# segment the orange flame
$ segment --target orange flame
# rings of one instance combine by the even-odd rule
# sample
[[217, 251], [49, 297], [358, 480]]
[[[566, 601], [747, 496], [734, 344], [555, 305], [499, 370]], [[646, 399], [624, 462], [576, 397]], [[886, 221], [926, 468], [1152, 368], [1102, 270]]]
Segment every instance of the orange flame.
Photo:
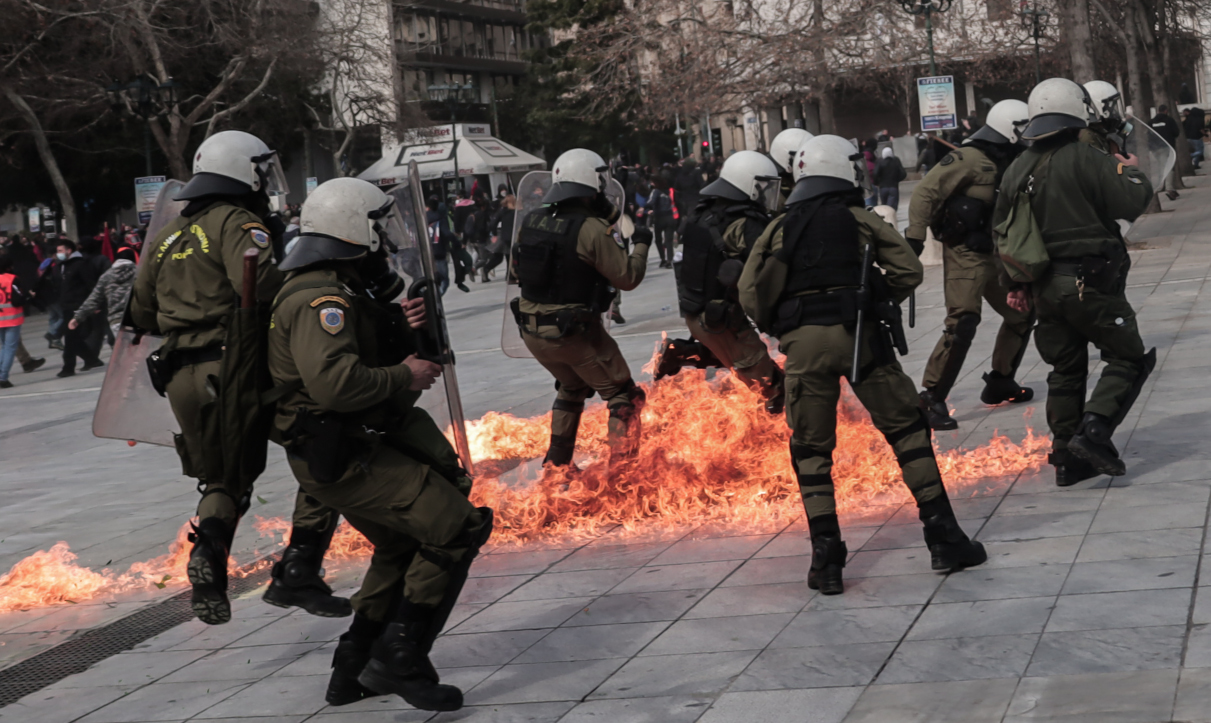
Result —
[[[741, 530], [775, 528], [803, 515], [788, 450], [789, 431], [783, 418], [764, 413], [759, 396], [726, 371], [709, 380], [703, 370], [684, 370], [678, 375], [645, 385], [647, 404], [642, 413], [643, 438], [638, 457], [610, 473], [606, 440], [607, 410], [602, 403], [588, 409], [582, 419], [578, 443], [580, 470], [538, 469], [532, 464], [510, 473], [519, 463], [543, 457], [549, 440], [550, 414], [525, 419], [492, 411], [467, 424], [472, 455], [481, 471], [471, 500], [495, 509], [497, 525], [492, 543], [502, 545], [587, 538], [614, 528], [616, 534], [658, 533], [713, 523]], [[0, 578], [0, 612], [111, 596], [133, 590], [184, 584], [189, 546], [185, 524], [165, 555], [134, 565], [123, 574], [80, 567], [65, 541], [25, 558]], [[895, 504], [910, 500], [891, 450], [847, 387], [840, 404], [833, 475], [842, 514], [873, 504]], [[1011, 476], [1041, 468], [1050, 440], [1028, 430], [1019, 444], [998, 433], [986, 444], [970, 450], [954, 450], [938, 454], [938, 462], [952, 498], [970, 494], [982, 479]], [[327, 556], [329, 564], [369, 557], [373, 546], [347, 524], [340, 525]], [[255, 529], [276, 544], [284, 544], [290, 528], [289, 519], [257, 519]], [[232, 577], [243, 577], [272, 563], [265, 560], [232, 569]]]

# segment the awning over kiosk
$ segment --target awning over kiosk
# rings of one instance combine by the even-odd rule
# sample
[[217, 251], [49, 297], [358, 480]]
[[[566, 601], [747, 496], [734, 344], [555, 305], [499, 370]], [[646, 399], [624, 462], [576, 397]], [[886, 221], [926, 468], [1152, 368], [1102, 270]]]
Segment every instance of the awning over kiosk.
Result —
[[[527, 172], [546, 169], [546, 163], [540, 158], [508, 144], [490, 135], [490, 128], [487, 124], [469, 123], [463, 124], [435, 126], [415, 134], [416, 143], [386, 149], [382, 158], [357, 177], [381, 186], [392, 186], [402, 181], [407, 174], [408, 162], [417, 160], [421, 181], [477, 175], [492, 175]], [[449, 139], [453, 129], [454, 139]]]

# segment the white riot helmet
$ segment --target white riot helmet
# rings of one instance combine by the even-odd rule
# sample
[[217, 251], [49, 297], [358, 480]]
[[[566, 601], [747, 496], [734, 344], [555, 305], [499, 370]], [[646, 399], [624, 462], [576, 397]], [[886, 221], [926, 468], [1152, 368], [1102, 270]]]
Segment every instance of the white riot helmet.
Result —
[[279, 265], [280, 270], [291, 271], [322, 261], [356, 259], [377, 251], [384, 245], [393, 252], [402, 245], [411, 245], [393, 198], [367, 181], [349, 177], [332, 179], [318, 186], [307, 198], [300, 212], [300, 233], [292, 249]]
[[793, 174], [794, 161], [798, 151], [806, 141], [812, 138], [813, 134], [805, 130], [797, 128], [789, 128], [780, 132], [772, 141], [770, 147], [770, 156], [784, 173]]
[[579, 148], [567, 151], [558, 157], [552, 167], [552, 185], [542, 201], [548, 204], [579, 197], [592, 197], [606, 188], [608, 181], [608, 166], [602, 157], [595, 152]]
[[268, 195], [274, 210], [279, 210], [289, 189], [275, 151], [254, 135], [240, 131], [223, 131], [207, 138], [195, 152], [193, 167], [194, 176], [173, 200], [189, 200], [212, 195], [243, 195], [263, 191]]
[[1022, 130], [1029, 121], [1030, 116], [1027, 104], [1019, 100], [1010, 99], [998, 102], [989, 111], [984, 125], [967, 140], [983, 140], [990, 143], [1007, 144], [1014, 144], [1019, 143]]
[[1064, 78], [1053, 78], [1042, 81], [1031, 91], [1028, 101], [1030, 122], [1020, 136], [1027, 140], [1036, 140], [1047, 137], [1066, 129], [1087, 127], [1089, 123], [1098, 119], [1089, 94], [1083, 86]]
[[734, 153], [726, 159], [720, 171], [719, 178], [700, 190], [701, 196], [714, 196], [736, 201], [754, 201], [762, 203], [767, 209], [774, 209], [778, 201], [780, 180], [777, 166], [771, 159], [760, 153], [754, 151], [742, 150]]
[[1093, 80], [1083, 85], [1089, 95], [1098, 121], [1117, 127], [1125, 116], [1121, 95], [1118, 89], [1111, 83], [1099, 80]]
[[861, 180], [865, 171], [863, 154], [849, 141], [836, 135], [816, 135], [804, 143], [797, 153], [794, 171], [796, 185], [786, 201], [788, 205], [828, 193], [851, 191], [861, 186]]

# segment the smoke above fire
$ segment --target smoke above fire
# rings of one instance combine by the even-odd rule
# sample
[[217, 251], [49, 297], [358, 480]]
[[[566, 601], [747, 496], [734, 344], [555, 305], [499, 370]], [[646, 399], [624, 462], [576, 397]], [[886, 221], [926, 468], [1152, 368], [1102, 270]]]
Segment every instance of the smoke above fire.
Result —
[[[708, 525], [713, 529], [769, 531], [803, 516], [789, 454], [789, 432], [784, 417], [767, 415], [758, 395], [724, 371], [710, 380], [703, 370], [683, 370], [680, 374], [644, 385], [647, 395], [640, 452], [636, 458], [611, 470], [607, 463], [606, 408], [600, 403], [585, 410], [577, 445], [577, 469], [541, 469], [535, 461], [545, 454], [550, 432], [550, 414], [527, 418], [492, 411], [467, 425], [478, 476], [471, 501], [494, 508], [497, 520], [492, 545], [525, 546], [591, 538], [608, 531], [622, 542], [629, 536], [686, 530]], [[136, 564], [124, 573], [81, 567], [65, 541], [22, 560], [0, 579], [0, 612], [112, 597], [132, 590], [183, 585], [189, 548], [187, 523], [164, 555]], [[833, 473], [841, 516], [867, 506], [897, 504], [910, 500], [891, 449], [847, 388], [838, 408], [837, 446]], [[985, 445], [939, 453], [938, 462], [952, 498], [973, 495], [983, 481], [1036, 471], [1044, 464], [1050, 441], [1028, 430], [1018, 443], [997, 433]], [[366, 560], [373, 548], [347, 524], [341, 524], [326, 559], [328, 570]], [[258, 519], [253, 523], [260, 534], [284, 544], [291, 522], [280, 519]], [[245, 576], [270, 564], [262, 560], [242, 566], [233, 560], [232, 576]]]

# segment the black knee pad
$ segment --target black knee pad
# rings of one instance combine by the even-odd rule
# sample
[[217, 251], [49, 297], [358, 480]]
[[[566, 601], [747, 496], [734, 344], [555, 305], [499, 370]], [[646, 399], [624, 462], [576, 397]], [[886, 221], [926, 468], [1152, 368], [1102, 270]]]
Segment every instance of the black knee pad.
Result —
[[792, 460], [796, 462], [817, 457], [831, 459], [831, 452], [817, 449], [809, 446], [796, 443], [792, 441], [790, 444], [790, 449]]

